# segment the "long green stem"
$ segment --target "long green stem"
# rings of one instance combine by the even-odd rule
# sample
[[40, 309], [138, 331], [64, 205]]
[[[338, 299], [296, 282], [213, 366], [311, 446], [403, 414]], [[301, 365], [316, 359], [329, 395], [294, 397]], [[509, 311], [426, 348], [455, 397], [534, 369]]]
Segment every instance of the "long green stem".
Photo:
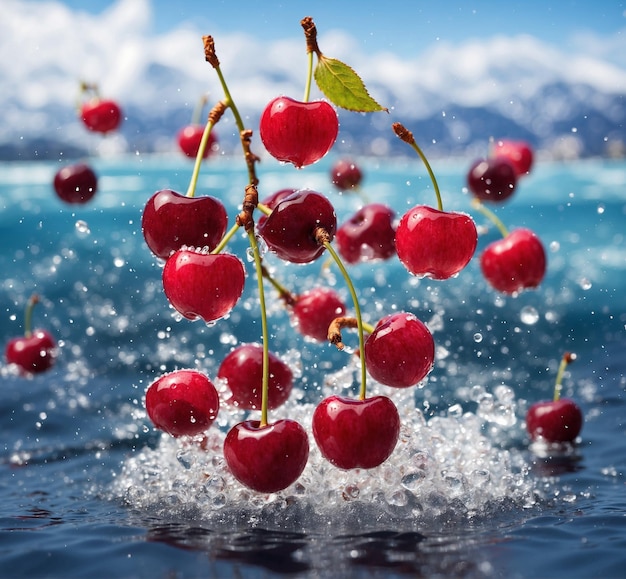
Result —
[[202, 95], [196, 104], [192, 113], [191, 120], [191, 124], [195, 125], [200, 124], [200, 120], [203, 108], [204, 108], [208, 101], [208, 95]]
[[25, 337], [29, 338], [32, 334], [32, 315], [34, 307], [39, 302], [39, 298], [37, 294], [33, 294], [29, 299], [26, 306], [25, 310], [24, 323], [24, 333]]
[[230, 240], [238, 230], [240, 226], [239, 223], [235, 223], [231, 228], [223, 237], [220, 241], [218, 245], [210, 252], [213, 254], [217, 254], [221, 252]]
[[411, 145], [416, 152], [417, 152], [425, 166], [428, 172], [432, 182], [435, 192], [437, 200], [438, 210], [443, 212], [443, 206], [442, 199], [437, 181], [434, 173], [428, 160], [423, 152], [414, 140]]
[[361, 365], [361, 380], [359, 398], [363, 401], [366, 397], [366, 385], [367, 375], [365, 362], [364, 339], [364, 326], [360, 307], [358, 297], [350, 276], [340, 257], [329, 242], [324, 242], [325, 247], [332, 257], [342, 274], [345, 280], [352, 298], [357, 322], [357, 328], [359, 343], [359, 350]]
[[199, 147], [196, 155], [194, 167], [186, 195], [188, 197], [194, 197], [201, 166], [204, 156], [204, 152], [205, 152], [213, 125], [213, 121], [208, 121], [205, 126]]
[[314, 60], [313, 53], [312, 51], [307, 54], [308, 60], [307, 75], [305, 87], [304, 96], [303, 102], [308, 102], [310, 98], [310, 94], [311, 90], [313, 74], [313, 64]]
[[568, 352], [566, 352], [562, 358], [557, 372], [557, 376], [555, 382], [553, 401], [557, 402], [560, 398], [562, 387], [562, 380], [566, 369], [569, 364], [576, 359], [576, 355]]
[[257, 241], [253, 227], [248, 230], [248, 235], [254, 258], [256, 272], [257, 276], [262, 328], [263, 365], [261, 415], [260, 426], [263, 427], [268, 424], [268, 401], [269, 379], [269, 336], [265, 298], [263, 279], [263, 269]]
[[244, 130], [245, 128], [242, 118], [232, 98], [226, 82], [220, 67], [218, 65], [215, 69], [216, 71], [225, 96], [225, 101], [227, 105], [231, 110], [235, 119], [237, 127], [240, 132]]
[[509, 231], [501, 220], [497, 216], [494, 212], [490, 210], [486, 207], [477, 199], [472, 200], [472, 206], [474, 207], [494, 223], [504, 238], [505, 238], [509, 235]]

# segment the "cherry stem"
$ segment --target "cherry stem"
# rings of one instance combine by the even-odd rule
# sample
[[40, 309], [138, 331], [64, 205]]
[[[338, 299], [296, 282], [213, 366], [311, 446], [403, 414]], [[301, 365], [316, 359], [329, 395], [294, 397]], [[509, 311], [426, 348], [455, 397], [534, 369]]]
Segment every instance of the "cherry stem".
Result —
[[192, 113], [191, 119], [190, 121], [192, 125], [200, 124], [201, 113], [208, 101], [208, 94], [203, 94], [198, 100], [196, 104]]
[[344, 277], [353, 301], [355, 313], [359, 343], [359, 350], [361, 365], [361, 380], [359, 396], [360, 400], [365, 400], [366, 396], [366, 384], [367, 376], [365, 363], [364, 338], [364, 328], [361, 311], [357, 294], [354, 286], [349, 274], [340, 257], [331, 244], [329, 240], [324, 240], [323, 244], [332, 257]]
[[220, 101], [212, 108], [208, 115], [207, 122], [205, 126], [199, 147], [196, 155], [194, 167], [186, 196], [189, 197], [194, 197], [201, 166], [212, 128], [219, 120], [227, 108], [225, 101]]
[[501, 220], [497, 216], [494, 212], [489, 209], [481, 202], [477, 199], [472, 200], [472, 206], [475, 208], [488, 218], [498, 229], [504, 238], [505, 238], [509, 235], [509, 231]]
[[[358, 328], [358, 322], [356, 318], [352, 317], [337, 317], [329, 325], [327, 337], [329, 342], [334, 345], [340, 350], [343, 350], [345, 346], [343, 340], [341, 330], [344, 328]], [[363, 331], [371, 335], [375, 328], [369, 324], [363, 322]]]
[[249, 227], [247, 231], [254, 259], [257, 276], [262, 328], [263, 363], [261, 413], [260, 428], [268, 425], [268, 401], [269, 379], [269, 336], [263, 277], [263, 268], [257, 240], [254, 231], [254, 227]]
[[555, 384], [554, 394], [553, 401], [557, 402], [560, 398], [562, 387], [562, 380], [566, 369], [568, 365], [576, 359], [576, 354], [568, 352], [565, 352], [561, 360], [557, 373]]
[[317, 42], [317, 31], [315, 23], [311, 17], [307, 16], [301, 20], [301, 25], [304, 31], [306, 43], [306, 47], [308, 58], [308, 64], [307, 77], [304, 95], [304, 102], [309, 102], [313, 75], [313, 54], [315, 53], [319, 59], [322, 55]]
[[272, 276], [268, 269], [264, 266], [262, 266], [262, 271], [263, 275], [269, 282], [277, 291], [279, 293], [279, 297], [286, 305], [291, 306], [295, 305], [298, 298], [277, 280]]
[[416, 152], [424, 164], [429, 174], [436, 194], [438, 210], [443, 212], [443, 207], [442, 198], [436, 178], [430, 164], [422, 150], [417, 144], [413, 135], [412, 132], [406, 129], [401, 123], [397, 122], [392, 125], [393, 130], [399, 138], [411, 146]]
[[37, 294], [33, 294], [29, 299], [26, 306], [25, 310], [24, 321], [24, 334], [27, 339], [32, 335], [32, 313], [35, 305], [39, 303], [39, 297]]
[[240, 225], [237, 221], [225, 234], [222, 238], [219, 243], [211, 252], [211, 254], [218, 254], [223, 250], [230, 240], [239, 229]]

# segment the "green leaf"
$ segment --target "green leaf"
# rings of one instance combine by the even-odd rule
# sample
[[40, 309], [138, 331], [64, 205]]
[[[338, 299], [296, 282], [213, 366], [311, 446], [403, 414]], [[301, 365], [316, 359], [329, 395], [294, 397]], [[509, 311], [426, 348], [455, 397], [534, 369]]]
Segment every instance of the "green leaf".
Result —
[[339, 60], [320, 55], [314, 73], [314, 78], [320, 90], [336, 106], [355, 112], [366, 112], [389, 111], [374, 100], [369, 94], [363, 82], [353, 69]]

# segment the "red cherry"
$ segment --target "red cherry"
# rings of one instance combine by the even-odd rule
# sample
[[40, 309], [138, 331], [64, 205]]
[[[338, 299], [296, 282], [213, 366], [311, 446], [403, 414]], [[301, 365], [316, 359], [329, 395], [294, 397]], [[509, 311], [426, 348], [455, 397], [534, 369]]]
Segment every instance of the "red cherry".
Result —
[[27, 336], [13, 338], [8, 343], [6, 347], [5, 354], [7, 362], [11, 364], [15, 364], [25, 373], [40, 373], [45, 371], [53, 366], [55, 359], [55, 353], [56, 345], [53, 337], [48, 331], [41, 329], [35, 329]]
[[525, 176], [529, 173], [532, 167], [534, 159], [533, 151], [531, 147], [528, 143], [523, 141], [503, 140], [499, 140], [494, 145], [492, 152], [492, 156], [497, 157], [504, 157], [512, 164], [517, 177]]
[[307, 263], [313, 261], [321, 255], [325, 248], [316, 238], [316, 234], [321, 228], [327, 232], [330, 242], [335, 235], [337, 223], [336, 215], [333, 207], [329, 200], [319, 193], [307, 190], [299, 190], [279, 201], [266, 220], [259, 224], [258, 231], [270, 249], [282, 259], [294, 263]]
[[305, 336], [321, 342], [327, 341], [329, 325], [334, 319], [345, 315], [346, 309], [344, 302], [334, 290], [324, 287], [315, 287], [297, 296], [292, 312], [299, 332]]
[[164, 266], [162, 275], [165, 294], [172, 306], [185, 317], [192, 320], [201, 318], [208, 323], [227, 315], [237, 303], [243, 292], [245, 280], [245, 272], [243, 264], [239, 258], [230, 254], [213, 254], [182, 248], [173, 253]]
[[[290, 195], [296, 192], [296, 189], [289, 188], [285, 188], [277, 191], [261, 201], [261, 204], [268, 208], [273, 210], [280, 201]], [[258, 229], [262, 227], [267, 218], [266, 214], [262, 213], [257, 219], [257, 223]]]
[[501, 292], [511, 294], [518, 292], [524, 289], [537, 287], [542, 281], [546, 271], [546, 256], [544, 248], [540, 240], [531, 230], [522, 228], [513, 231], [504, 238], [494, 242], [487, 246], [480, 258], [480, 263], [483, 274], [492, 287]]
[[501, 202], [509, 198], [515, 191], [517, 180], [515, 169], [508, 159], [501, 157], [493, 157], [495, 158], [479, 159], [473, 163], [467, 175], [467, 184], [470, 191], [476, 198], [482, 201]]
[[285, 489], [296, 481], [302, 473], [308, 460], [309, 446], [307, 434], [300, 424], [292, 420], [284, 419], [261, 427], [260, 421], [245, 421], [234, 426], [228, 433], [224, 442], [224, 457], [233, 476], [246, 487], [261, 493], [272, 493]]
[[352, 264], [362, 261], [369, 261], [379, 259], [384, 260], [389, 258], [396, 253], [395, 244], [395, 230], [393, 222], [395, 217], [395, 212], [387, 206], [379, 203], [371, 203], [358, 210], [349, 220], [339, 227], [336, 234], [336, 243], [340, 254], [346, 262]]
[[403, 388], [415, 385], [423, 379], [433, 367], [435, 352], [434, 340], [430, 331], [416, 316], [410, 313], [397, 313], [385, 317], [378, 322], [373, 332], [367, 339], [364, 346], [366, 367], [370, 375], [380, 383], [390, 386]]
[[440, 280], [449, 278], [455, 275], [469, 263], [475, 251], [477, 243], [477, 232], [475, 224], [471, 217], [461, 213], [440, 211], [428, 206], [420, 205], [412, 208], [402, 217], [396, 232], [396, 250], [400, 260], [411, 274], [425, 276]]
[[81, 117], [84, 124], [90, 131], [102, 133], [107, 133], [116, 130], [119, 126], [122, 119], [122, 113], [118, 104], [112, 100], [106, 100], [98, 98], [94, 98], [82, 104], [81, 113]]
[[[184, 127], [177, 133], [176, 140], [180, 149], [187, 157], [196, 158], [200, 146], [205, 127], [202, 125], [191, 124]], [[202, 157], [205, 159], [212, 153], [217, 151], [218, 145], [217, 137], [212, 129], [210, 134]]]
[[529, 409], [526, 416], [526, 427], [533, 440], [543, 439], [549, 443], [573, 442], [581, 431], [583, 423], [583, 416], [581, 410], [573, 400], [566, 398], [561, 398], [556, 401], [544, 401], [533, 404]]
[[340, 191], [348, 191], [356, 189], [360, 186], [363, 178], [363, 175], [358, 165], [348, 159], [339, 159], [332, 167], [330, 173], [332, 183]]
[[225, 234], [228, 223], [227, 213], [222, 202], [212, 196], [188, 197], [173, 191], [165, 189], [157, 192], [149, 199], [144, 209], [142, 217], [142, 228], [145, 241], [152, 252], [157, 256], [166, 260], [174, 251], [184, 246], [193, 247], [200, 249], [206, 247], [211, 251], [217, 246]]
[[337, 114], [331, 105], [324, 101], [300, 102], [288, 97], [281, 96], [274, 99], [268, 104], [262, 113], [260, 120], [260, 137], [267, 151], [275, 158], [280, 161], [293, 163], [298, 168], [314, 163], [326, 155], [336, 140], [338, 132], [338, 119]]
[[386, 396], [377, 396], [360, 400], [333, 395], [323, 400], [315, 409], [312, 420], [313, 434], [323, 456], [336, 467], [346, 470], [357, 468], [369, 469], [379, 466], [391, 455], [397, 443], [400, 427], [400, 420], [396, 405]]
[[[219, 367], [217, 376], [226, 382], [231, 395], [226, 401], [237, 407], [248, 410], [260, 410], [262, 399], [263, 355], [263, 347], [258, 344], [245, 344], [236, 348], [225, 357]], [[270, 351], [269, 356], [269, 377], [268, 400], [267, 408], [271, 410], [281, 406], [288, 398], [291, 392], [293, 384], [293, 375], [288, 365]]]
[[162, 376], [152, 383], [147, 389], [145, 403], [148, 416], [157, 428], [166, 432], [175, 437], [197, 435], [207, 430], [217, 417], [219, 409], [219, 397], [216, 389], [212, 382], [203, 373], [193, 370], [178, 370]]
[[64, 166], [55, 175], [53, 185], [57, 196], [66, 203], [77, 204], [83, 204], [92, 199], [97, 190], [97, 177], [94, 171], [87, 165], [83, 163]]

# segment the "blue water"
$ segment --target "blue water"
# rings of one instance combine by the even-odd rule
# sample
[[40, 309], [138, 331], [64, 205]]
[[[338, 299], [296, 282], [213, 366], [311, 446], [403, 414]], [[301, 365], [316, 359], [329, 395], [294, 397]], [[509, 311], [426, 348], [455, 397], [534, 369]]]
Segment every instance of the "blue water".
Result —
[[[273, 497], [254, 497], [229, 480], [217, 453], [199, 453], [154, 431], [145, 416], [141, 399], [148, 384], [165, 370], [196, 365], [212, 375], [224, 354], [239, 341], [259, 340], [260, 328], [252, 267], [244, 298], [229, 318], [211, 327], [176, 319], [162, 294], [159, 265], [146, 248], [140, 230], [141, 208], [159, 187], [186, 191], [192, 167], [185, 159], [140, 157], [92, 161], [100, 177], [100, 189], [92, 204], [77, 208], [56, 200], [50, 184], [58, 163], [0, 164], [0, 302], [2, 343], [20, 333], [24, 302], [35, 291], [43, 298], [33, 318], [56, 335], [61, 353], [52, 371], [26, 380], [0, 365], [0, 576], [5, 577], [368, 577], [624, 577], [626, 561], [625, 425], [626, 351], [626, 164], [622, 160], [539, 163], [509, 202], [496, 210], [507, 225], [532, 227], [546, 244], [549, 265], [545, 281], [538, 290], [503, 299], [486, 286], [475, 258], [458, 277], [441, 283], [412, 279], [398, 262], [351, 268], [366, 316], [370, 321], [393, 309], [412, 310], [431, 326], [438, 347], [436, 366], [427, 383], [398, 399], [407, 422], [405, 441], [387, 466], [367, 474], [344, 474], [330, 468], [309, 468], [301, 486]], [[580, 403], [586, 419], [577, 448], [565, 458], [548, 460], [530, 451], [523, 427], [523, 410], [533, 401], [550, 396], [558, 363], [564, 349], [578, 354], [564, 379], [564, 391]], [[270, 297], [272, 348], [303, 369], [298, 384], [300, 399], [287, 410], [299, 416], [328, 389], [328, 376], [343, 380], [348, 354], [298, 338], [278, 302]], [[429, 179], [417, 159], [379, 162], [364, 160], [364, 194], [402, 211], [415, 203], [435, 203]], [[358, 195], [336, 195], [327, 180], [328, 161], [300, 172], [266, 161], [260, 165], [261, 197], [279, 188], [309, 186], [330, 196], [341, 220], [360, 204]], [[233, 218], [247, 178], [238, 160], [218, 160], [203, 167], [198, 191], [223, 198]], [[462, 182], [469, 160], [433, 162], [447, 208], [473, 212]], [[267, 259], [291, 288], [300, 290], [320, 281], [322, 264], [283, 267], [268, 255]], [[399, 477], [419, 457], [423, 480]], [[493, 227], [480, 230], [479, 250], [498, 235]], [[245, 258], [245, 239], [239, 236], [228, 247]], [[344, 290], [331, 267], [331, 283]], [[488, 226], [483, 217], [473, 213], [479, 225]]]

